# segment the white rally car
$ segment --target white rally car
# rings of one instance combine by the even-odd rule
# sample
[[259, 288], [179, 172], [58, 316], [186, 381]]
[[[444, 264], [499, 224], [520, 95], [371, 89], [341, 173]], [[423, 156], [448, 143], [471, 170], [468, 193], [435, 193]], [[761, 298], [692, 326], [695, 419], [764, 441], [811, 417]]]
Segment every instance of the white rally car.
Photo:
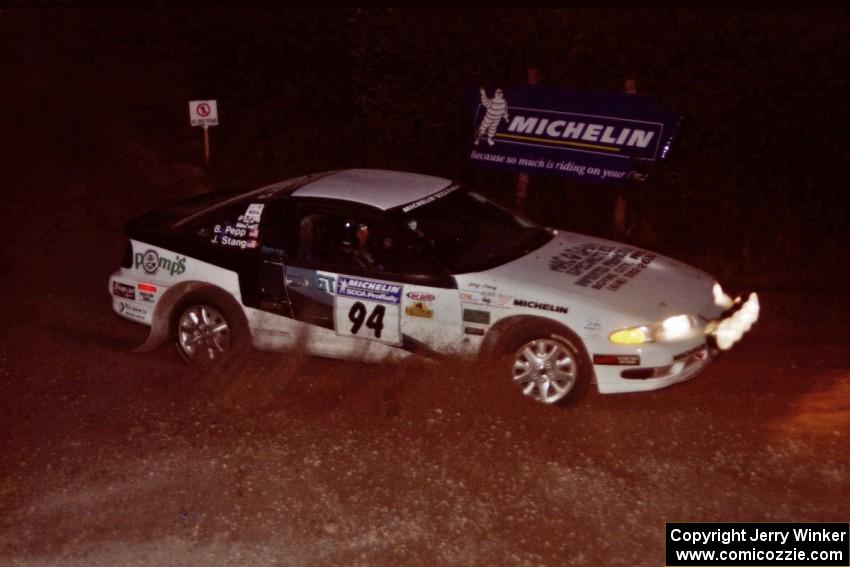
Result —
[[416, 354], [438, 358], [445, 355], [480, 356], [501, 362], [506, 380], [513, 380], [526, 395], [545, 403], [575, 401], [592, 381], [603, 394], [652, 390], [690, 379], [706, 367], [719, 349], [730, 348], [758, 318], [758, 296], [732, 300], [714, 279], [695, 268], [637, 247], [543, 227], [498, 206], [477, 193], [447, 179], [408, 173], [364, 169], [327, 172], [284, 181], [236, 197], [212, 193], [196, 197], [174, 207], [142, 215], [127, 224], [125, 231], [130, 240], [121, 268], [110, 277], [109, 289], [116, 314], [152, 327], [142, 351], [172, 340], [187, 361], [214, 363], [249, 345], [266, 350], [305, 348], [308, 353], [336, 358], [382, 361]]

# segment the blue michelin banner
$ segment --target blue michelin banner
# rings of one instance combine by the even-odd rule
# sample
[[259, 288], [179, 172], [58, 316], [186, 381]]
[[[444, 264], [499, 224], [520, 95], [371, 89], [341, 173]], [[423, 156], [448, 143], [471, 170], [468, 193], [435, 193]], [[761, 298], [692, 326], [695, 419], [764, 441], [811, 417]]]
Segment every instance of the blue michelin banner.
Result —
[[665, 158], [678, 131], [681, 117], [663, 110], [654, 99], [646, 96], [612, 92], [577, 91], [536, 85], [509, 85], [487, 88], [470, 88], [468, 96], [474, 117], [474, 128], [470, 158], [473, 164], [535, 174], [567, 176], [610, 183], [642, 177], [640, 172], [648, 164]]

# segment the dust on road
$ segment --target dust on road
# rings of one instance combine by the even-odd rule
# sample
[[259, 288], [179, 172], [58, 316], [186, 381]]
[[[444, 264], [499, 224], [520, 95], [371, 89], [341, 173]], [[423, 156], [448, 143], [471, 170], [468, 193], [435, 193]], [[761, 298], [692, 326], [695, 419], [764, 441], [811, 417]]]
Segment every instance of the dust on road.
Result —
[[529, 403], [487, 368], [476, 363], [436, 364], [417, 361], [391, 366], [370, 366], [303, 356], [258, 353], [209, 375], [183, 366], [170, 349], [138, 355], [131, 350], [145, 339], [145, 329], [111, 314], [106, 287], [107, 276], [118, 264], [123, 244], [116, 225], [124, 213], [119, 208], [102, 223], [69, 224], [57, 232], [30, 235], [26, 254], [10, 247], [13, 267], [0, 275], [7, 300], [0, 330], [0, 511], [0, 563], [11, 565], [397, 565], [570, 564], [661, 565], [665, 521], [847, 521], [850, 501], [850, 395], [850, 351], [837, 329], [846, 329], [850, 305], [845, 295], [762, 292], [763, 318], [747, 338], [691, 382], [653, 393], [603, 396], [591, 391], [579, 405], [565, 410]]

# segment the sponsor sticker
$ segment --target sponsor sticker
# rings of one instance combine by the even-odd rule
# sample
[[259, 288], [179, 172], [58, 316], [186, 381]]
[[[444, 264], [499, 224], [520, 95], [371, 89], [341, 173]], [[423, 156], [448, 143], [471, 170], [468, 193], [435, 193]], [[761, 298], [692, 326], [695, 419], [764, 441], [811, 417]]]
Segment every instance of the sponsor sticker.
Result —
[[508, 308], [512, 305], [513, 297], [496, 293], [492, 291], [473, 291], [465, 290], [460, 292], [460, 299], [462, 303], [481, 305], [491, 307]]
[[132, 285], [128, 285], [114, 280], [113, 285], [113, 295], [131, 300], [135, 300], [135, 290]]
[[459, 188], [458, 186], [451, 186], [432, 195], [409, 204], [403, 207], [402, 210], [405, 213], [432, 202], [453, 192]]
[[486, 311], [481, 310], [469, 309], [463, 309], [463, 321], [472, 323], [483, 324], [487, 325], [490, 324], [490, 313]]
[[257, 247], [258, 228], [247, 226], [241, 223], [236, 224], [216, 224], [213, 230], [214, 234], [210, 242], [213, 244], [219, 244], [226, 247], [243, 249], [253, 249]]
[[478, 290], [480, 289], [492, 291], [496, 291], [497, 287], [490, 284], [483, 284], [475, 282], [471, 282], [467, 284], [467, 288]]
[[635, 366], [640, 365], [640, 357], [637, 355], [624, 355], [602, 354], [594, 354], [593, 359], [593, 363], [597, 365], [628, 365]]
[[157, 287], [153, 285], [146, 283], [138, 283], [137, 287], [139, 294], [139, 298], [143, 301], [154, 303], [156, 300]]
[[419, 301], [428, 302], [433, 301], [437, 298], [433, 294], [425, 292], [414, 291], [406, 293], [406, 296], [411, 299], [415, 301]]
[[578, 286], [601, 290], [616, 291], [647, 268], [656, 257], [654, 253], [629, 246], [616, 246], [591, 243], [569, 246], [549, 259], [549, 270], [560, 272], [577, 278], [573, 283]]
[[390, 283], [373, 280], [362, 279], [345, 276], [340, 276], [337, 283], [337, 287], [336, 291], [337, 295], [351, 297], [365, 300], [397, 305], [400, 304], [401, 298], [402, 286], [397, 284]]
[[143, 307], [134, 304], [128, 301], [120, 301], [118, 305], [118, 313], [128, 318], [140, 321], [145, 321], [149, 311]]
[[186, 269], [186, 257], [182, 257], [177, 255], [172, 259], [160, 254], [153, 249], [149, 249], [144, 252], [139, 252], [134, 255], [134, 267], [137, 269], [141, 268], [147, 274], [154, 275], [158, 273], [160, 269], [172, 276], [184, 273]]
[[465, 327], [464, 329], [464, 333], [470, 335], [480, 336], [484, 336], [486, 331], [482, 328], [470, 327]]
[[568, 313], [568, 308], [566, 307], [545, 303], [520, 299], [514, 299], [513, 304], [515, 306], [550, 311], [564, 314]]
[[335, 277], [327, 274], [320, 274], [316, 273], [316, 284], [318, 289], [332, 295], [335, 293]]
[[411, 305], [405, 308], [405, 313], [410, 316], [428, 318], [428, 319], [433, 318], [433, 310], [429, 309], [427, 305], [423, 302], [416, 302]]
[[247, 208], [245, 213], [239, 217], [239, 221], [250, 228], [257, 228], [259, 225], [265, 205], [262, 203], [251, 203]]

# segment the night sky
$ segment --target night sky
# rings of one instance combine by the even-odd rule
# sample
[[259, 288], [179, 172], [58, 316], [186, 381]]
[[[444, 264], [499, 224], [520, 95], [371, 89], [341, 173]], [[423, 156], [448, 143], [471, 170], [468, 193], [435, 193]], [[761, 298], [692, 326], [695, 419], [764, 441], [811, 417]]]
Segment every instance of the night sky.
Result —
[[[201, 130], [189, 128], [187, 100], [217, 98], [221, 122], [211, 133], [213, 160], [202, 181], [212, 188], [236, 192], [303, 173], [345, 167], [374, 167], [414, 171], [461, 179], [512, 206], [516, 175], [473, 168], [468, 160], [473, 119], [463, 97], [468, 86], [525, 83], [531, 66], [539, 70], [542, 83], [572, 89], [621, 92], [625, 78], [635, 78], [638, 89], [683, 118], [683, 127], [667, 162], [653, 170], [648, 182], [616, 186], [532, 175], [527, 206], [529, 216], [551, 225], [652, 247], [729, 276], [745, 274], [800, 285], [821, 285], [818, 266], [847, 254], [849, 223], [842, 186], [847, 157], [847, 116], [848, 20], [846, 12], [825, 10], [461, 9], [340, 8], [320, 10], [279, 8], [175, 7], [165, 5], [129, 9], [102, 7], [3, 8], [0, 26], [5, 45], [0, 58], [5, 77], [2, 156], [21, 175], [50, 163], [70, 176], [89, 177], [105, 164], [118, 168], [127, 156], [116, 149], [130, 145], [168, 163], [202, 165]], [[626, 197], [626, 235], [612, 228], [613, 202], [618, 193]], [[119, 187], [110, 187], [108, 197], [123, 202]]]

